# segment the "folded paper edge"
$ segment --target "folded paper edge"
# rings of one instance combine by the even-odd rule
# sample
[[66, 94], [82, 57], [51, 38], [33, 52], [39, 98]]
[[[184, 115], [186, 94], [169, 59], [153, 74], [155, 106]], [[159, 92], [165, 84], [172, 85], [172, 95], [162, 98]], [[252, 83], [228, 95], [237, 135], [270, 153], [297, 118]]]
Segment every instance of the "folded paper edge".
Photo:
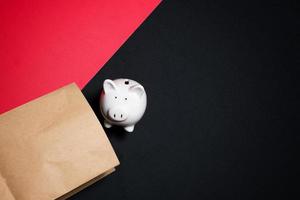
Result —
[[[2, 176], [1, 171], [0, 172], [0, 180], [4, 187], [3, 190], [0, 190], [5, 192], [4, 193], [4, 194], [7, 198], [7, 194], [10, 198], [11, 197], [12, 200], [16, 200], [16, 198], [12, 192], [8, 184], [7, 183], [6, 179]], [[1, 194], [0, 193], [1, 197], [3, 194], [2, 191]]]
[[56, 199], [54, 200], [65, 200], [77, 193], [91, 185], [95, 183], [101, 179], [112, 173], [117, 169], [113, 168], [112, 168], [96, 177], [85, 183], [74, 189], [67, 193]]

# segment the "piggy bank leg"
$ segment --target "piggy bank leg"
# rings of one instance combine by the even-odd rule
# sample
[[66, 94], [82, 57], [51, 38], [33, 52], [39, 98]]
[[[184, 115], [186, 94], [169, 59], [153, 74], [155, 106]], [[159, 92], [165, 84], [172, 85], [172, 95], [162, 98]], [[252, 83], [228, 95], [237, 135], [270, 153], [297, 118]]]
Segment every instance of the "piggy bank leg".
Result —
[[105, 120], [104, 123], [104, 127], [107, 128], [111, 128], [113, 126]]
[[123, 128], [128, 132], [133, 132], [134, 128], [134, 125], [130, 126], [127, 126]]

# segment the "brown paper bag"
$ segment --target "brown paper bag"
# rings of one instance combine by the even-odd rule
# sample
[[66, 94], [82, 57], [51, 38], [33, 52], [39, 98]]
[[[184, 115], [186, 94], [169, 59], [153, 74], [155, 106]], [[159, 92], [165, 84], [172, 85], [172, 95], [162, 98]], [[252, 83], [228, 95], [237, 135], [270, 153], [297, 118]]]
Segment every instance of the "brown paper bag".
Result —
[[75, 84], [71, 84], [14, 109], [10, 111], [0, 115], [0, 200], [36, 200], [65, 199], [76, 192], [112, 172], [119, 162], [110, 143], [97, 118], [79, 89]]

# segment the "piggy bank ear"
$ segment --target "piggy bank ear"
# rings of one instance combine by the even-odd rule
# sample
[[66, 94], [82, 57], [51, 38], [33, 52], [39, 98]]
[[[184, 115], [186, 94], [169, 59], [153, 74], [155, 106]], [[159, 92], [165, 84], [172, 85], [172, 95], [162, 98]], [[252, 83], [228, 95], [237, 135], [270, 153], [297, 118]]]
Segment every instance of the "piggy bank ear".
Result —
[[108, 79], [106, 79], [103, 84], [103, 89], [105, 93], [110, 92], [108, 91], [116, 90], [116, 86], [114, 82], [112, 80]]
[[130, 91], [136, 93], [140, 98], [144, 93], [145, 92], [143, 86], [139, 85], [135, 85], [131, 87], [130, 86]]

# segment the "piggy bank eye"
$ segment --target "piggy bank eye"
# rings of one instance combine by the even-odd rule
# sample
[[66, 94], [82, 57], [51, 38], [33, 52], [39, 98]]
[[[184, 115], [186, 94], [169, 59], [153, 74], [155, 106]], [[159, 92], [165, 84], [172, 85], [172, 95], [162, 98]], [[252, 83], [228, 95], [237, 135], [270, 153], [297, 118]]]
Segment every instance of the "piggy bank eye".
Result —
[[127, 97], [124, 99], [127, 100]]
[[115, 99], [117, 99], [117, 96], [115, 96]]

